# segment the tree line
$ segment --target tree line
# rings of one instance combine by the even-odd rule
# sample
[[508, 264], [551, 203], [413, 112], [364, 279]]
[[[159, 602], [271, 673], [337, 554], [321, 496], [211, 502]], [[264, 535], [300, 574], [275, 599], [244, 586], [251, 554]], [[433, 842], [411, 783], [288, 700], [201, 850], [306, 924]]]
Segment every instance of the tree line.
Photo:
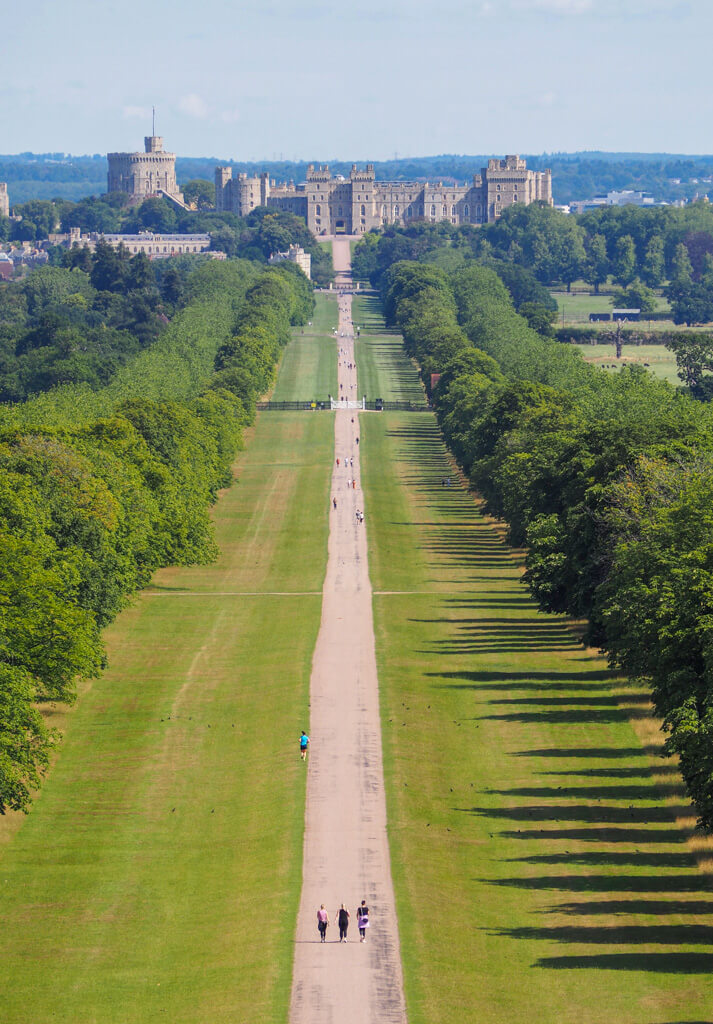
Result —
[[206, 562], [216, 554], [208, 510], [219, 489], [231, 483], [231, 463], [245, 427], [254, 415], [256, 397], [269, 386], [292, 323], [304, 323], [314, 308], [311, 286], [299, 269], [287, 263], [266, 269], [245, 260], [204, 263], [186, 278], [186, 302], [154, 344], [125, 361], [104, 388], [92, 388], [85, 382], [63, 385], [20, 404], [0, 406], [0, 807], [26, 810], [48, 764], [58, 734], [46, 727], [41, 711], [42, 702], [72, 702], [78, 677], [96, 676], [106, 664], [101, 632], [159, 566]]
[[647, 313], [655, 308], [655, 290], [666, 289], [674, 322], [688, 324], [713, 322], [713, 206], [701, 200], [684, 207], [605, 207], [578, 216], [565, 214], [543, 203], [515, 204], [507, 209], [497, 221], [483, 226], [417, 223], [405, 228], [390, 225], [382, 234], [372, 233], [360, 249], [354, 266], [357, 273], [378, 287], [383, 273], [397, 258], [433, 261], [451, 270], [468, 259], [514, 265], [529, 270], [543, 286], [570, 285], [582, 279], [596, 292], [610, 282], [619, 287], [613, 301], [625, 308], [638, 308]]
[[[542, 337], [516, 312], [509, 291], [493, 269], [472, 262], [451, 272], [427, 264], [401, 261], [384, 270], [381, 283], [386, 318], [402, 332], [407, 350], [418, 361], [448, 445], [491, 513], [507, 522], [511, 543], [528, 547], [525, 581], [542, 609], [587, 620], [587, 641], [607, 651], [612, 667], [646, 680], [667, 737], [665, 750], [679, 756], [683, 780], [704, 827], [713, 827], [713, 523], [713, 420], [710, 408], [633, 365], [612, 376], [585, 363], [577, 350]], [[431, 391], [431, 374], [441, 374]]]

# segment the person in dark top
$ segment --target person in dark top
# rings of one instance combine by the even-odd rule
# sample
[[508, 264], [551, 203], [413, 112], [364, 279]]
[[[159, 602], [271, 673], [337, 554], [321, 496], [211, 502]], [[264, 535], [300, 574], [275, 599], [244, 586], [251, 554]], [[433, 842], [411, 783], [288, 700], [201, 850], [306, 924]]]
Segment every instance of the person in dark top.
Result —
[[360, 942], [366, 942], [366, 930], [369, 926], [369, 910], [364, 899], [361, 904], [357, 912], [357, 920], [360, 936]]
[[343, 903], [342, 903], [340, 908], [335, 917], [335, 924], [338, 924], [339, 928], [340, 942], [347, 942], [347, 933], [350, 916]]

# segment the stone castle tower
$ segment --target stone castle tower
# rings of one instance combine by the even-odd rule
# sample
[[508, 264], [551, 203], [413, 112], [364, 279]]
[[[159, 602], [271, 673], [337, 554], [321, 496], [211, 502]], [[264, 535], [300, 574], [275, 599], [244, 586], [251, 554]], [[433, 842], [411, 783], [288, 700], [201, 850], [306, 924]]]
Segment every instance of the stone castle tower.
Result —
[[151, 136], [144, 139], [145, 151], [133, 153], [111, 153], [107, 154], [108, 166], [108, 175], [107, 188], [108, 192], [117, 191], [129, 194], [133, 202], [140, 202], [152, 196], [165, 196], [183, 205], [183, 196], [178, 187], [176, 178], [175, 167], [176, 155], [163, 150], [163, 137]]
[[0, 215], [7, 217], [9, 216], [9, 204], [8, 187], [5, 182], [0, 182]]

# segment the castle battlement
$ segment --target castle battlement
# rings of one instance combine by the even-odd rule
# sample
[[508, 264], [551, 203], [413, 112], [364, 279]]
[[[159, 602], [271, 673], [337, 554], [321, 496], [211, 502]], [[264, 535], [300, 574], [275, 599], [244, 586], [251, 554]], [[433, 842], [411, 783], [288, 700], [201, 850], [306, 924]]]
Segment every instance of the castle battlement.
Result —
[[217, 210], [230, 210], [244, 217], [259, 204], [281, 209], [303, 217], [314, 234], [360, 234], [393, 223], [407, 224], [417, 220], [479, 225], [497, 220], [504, 209], [516, 203], [528, 204], [535, 201], [552, 202], [550, 171], [536, 172], [527, 169], [525, 160], [516, 155], [508, 155], [501, 159], [491, 159], [470, 184], [458, 185], [412, 181], [376, 181], [373, 162], [360, 169], [353, 163], [348, 178], [331, 174], [328, 165], [308, 165], [305, 183], [271, 183], [266, 174], [251, 178], [241, 174], [233, 180], [231, 168], [217, 168], [215, 173]]

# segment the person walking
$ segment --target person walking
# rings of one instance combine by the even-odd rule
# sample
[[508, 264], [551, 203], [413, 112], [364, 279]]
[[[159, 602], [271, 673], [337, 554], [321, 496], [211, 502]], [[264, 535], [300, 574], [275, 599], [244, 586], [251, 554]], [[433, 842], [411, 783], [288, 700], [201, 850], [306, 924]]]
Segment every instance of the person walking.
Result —
[[357, 911], [357, 922], [360, 935], [360, 942], [366, 942], [366, 930], [369, 926], [369, 910], [365, 900], [362, 900], [361, 904]]
[[309, 745], [309, 738], [303, 730], [300, 737], [300, 753], [302, 761], [306, 760], [307, 749]]
[[333, 497], [333, 507], [336, 511], [337, 507], [337, 501], [336, 497]]
[[323, 944], [326, 940], [326, 931], [329, 923], [328, 914], [323, 903], [317, 913], [318, 928], [320, 936], [320, 940]]
[[342, 903], [340, 908], [335, 917], [335, 924], [338, 924], [339, 928], [339, 942], [347, 942], [347, 934], [350, 916], [343, 903]]

